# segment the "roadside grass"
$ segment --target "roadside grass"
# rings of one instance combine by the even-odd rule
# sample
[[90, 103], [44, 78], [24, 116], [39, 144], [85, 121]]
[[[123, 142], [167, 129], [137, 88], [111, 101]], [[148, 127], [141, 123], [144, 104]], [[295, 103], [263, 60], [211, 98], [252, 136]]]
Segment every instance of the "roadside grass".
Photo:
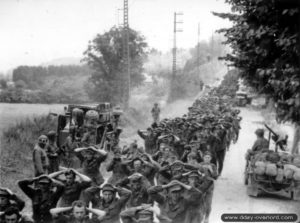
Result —
[[3, 132], [1, 136], [0, 159], [0, 183], [1, 187], [6, 187], [12, 190], [13, 192], [18, 194], [26, 203], [25, 212], [28, 212], [31, 204], [25, 194], [19, 189], [17, 185], [17, 181], [22, 179], [29, 178], [34, 176], [33, 170], [32, 153], [35, 143], [38, 137], [42, 134], [47, 134], [48, 131], [52, 130], [56, 130], [56, 118], [49, 115], [44, 116], [37, 116], [33, 118], [27, 118], [19, 122], [14, 125], [7, 127]]

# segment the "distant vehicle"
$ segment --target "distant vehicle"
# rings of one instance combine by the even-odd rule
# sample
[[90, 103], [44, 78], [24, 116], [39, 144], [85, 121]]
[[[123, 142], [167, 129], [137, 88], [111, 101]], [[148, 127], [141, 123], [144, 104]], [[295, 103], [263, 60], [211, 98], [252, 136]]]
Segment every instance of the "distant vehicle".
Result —
[[104, 102], [106, 103], [102, 103], [91, 105], [73, 105], [75, 104], [68, 105], [65, 111], [65, 114], [58, 115], [57, 136], [57, 143], [58, 147], [62, 147], [65, 144], [66, 140], [70, 133], [70, 129], [74, 130], [74, 132], [78, 137], [82, 137], [86, 131], [91, 130], [95, 132], [95, 141], [92, 143], [95, 145], [101, 144], [101, 147], [105, 145], [105, 142], [109, 141], [111, 138], [116, 137], [118, 138], [122, 130], [118, 126], [120, 118], [123, 112], [119, 107], [113, 108], [110, 103]]
[[[287, 143], [287, 137], [283, 138], [279, 137], [273, 130], [266, 126], [269, 131], [269, 143], [271, 138], [275, 141], [275, 151], [267, 150], [260, 153], [254, 153], [247, 157], [247, 161], [244, 173], [244, 184], [247, 185], [247, 194], [250, 196], [256, 197], [262, 193], [274, 195], [279, 195], [287, 197], [294, 200], [300, 201], [300, 178], [299, 174], [300, 168], [299, 164], [293, 163], [298, 159], [300, 162], [300, 156], [290, 154], [285, 151], [285, 147]], [[279, 152], [278, 149], [280, 149], [284, 152]]]
[[237, 91], [236, 94], [235, 98], [235, 102], [236, 106], [243, 107], [247, 106], [246, 105], [251, 103], [251, 99], [246, 92], [241, 91]]

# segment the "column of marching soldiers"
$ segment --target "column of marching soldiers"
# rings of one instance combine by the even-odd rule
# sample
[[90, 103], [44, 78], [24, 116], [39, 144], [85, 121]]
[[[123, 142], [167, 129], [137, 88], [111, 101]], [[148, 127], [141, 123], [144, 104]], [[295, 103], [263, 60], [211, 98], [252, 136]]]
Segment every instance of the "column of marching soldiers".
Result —
[[[86, 222], [117, 223], [138, 222], [142, 223], [159, 222], [187, 223], [194, 222], [208, 222], [211, 206], [215, 180], [219, 177], [222, 171], [224, 158], [231, 142], [235, 143], [238, 139], [240, 124], [239, 110], [233, 109], [228, 101], [217, 95], [207, 95], [196, 100], [188, 110], [188, 114], [172, 119], [164, 119], [153, 124], [145, 131], [138, 130], [138, 135], [144, 139], [144, 147], [139, 146], [136, 141], [122, 148], [117, 144], [108, 151], [99, 148], [95, 145], [82, 144], [83, 140], [87, 141], [87, 137], [74, 136], [74, 129], [70, 127], [70, 134], [65, 145], [67, 153], [57, 160], [55, 141], [56, 133], [52, 131], [45, 135], [40, 136], [34, 149], [33, 160], [35, 168], [35, 178], [18, 181], [18, 186], [32, 200], [32, 218], [20, 213], [26, 204], [20, 197], [7, 188], [1, 188], [0, 193], [1, 223], [30, 222]], [[105, 180], [102, 174], [105, 167], [107, 172], [112, 172], [111, 178]], [[104, 161], [109, 165], [100, 168]]]

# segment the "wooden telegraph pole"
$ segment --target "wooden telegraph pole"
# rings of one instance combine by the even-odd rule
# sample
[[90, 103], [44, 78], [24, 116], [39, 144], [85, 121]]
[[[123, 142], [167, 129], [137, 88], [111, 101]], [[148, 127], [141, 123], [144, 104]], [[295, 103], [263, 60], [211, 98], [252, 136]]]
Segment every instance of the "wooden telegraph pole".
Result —
[[124, 0], [123, 15], [123, 56], [124, 64], [126, 72], [126, 78], [124, 78], [126, 84], [126, 88], [124, 96], [124, 104], [126, 108], [129, 108], [130, 92], [131, 85], [130, 74], [130, 62], [129, 35], [129, 21], [128, 14], [128, 0]]
[[180, 16], [184, 14], [180, 12], [174, 12], [174, 28], [173, 33], [174, 31], [173, 46], [173, 60], [172, 73], [172, 77], [173, 81], [175, 80], [176, 76], [177, 66], [176, 68], [177, 62], [177, 46], [176, 33], [178, 32], [182, 32], [183, 30], [181, 29], [177, 29], [177, 24], [184, 23], [181, 21], [177, 21], [178, 16]]

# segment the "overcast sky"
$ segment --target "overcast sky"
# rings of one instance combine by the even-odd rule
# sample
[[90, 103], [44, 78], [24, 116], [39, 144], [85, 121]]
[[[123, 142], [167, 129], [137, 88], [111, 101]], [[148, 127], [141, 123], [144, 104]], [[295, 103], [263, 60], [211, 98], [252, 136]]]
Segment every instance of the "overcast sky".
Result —
[[[5, 71], [20, 65], [37, 65], [57, 58], [66, 57], [82, 57], [82, 53], [86, 48], [89, 40], [93, 39], [97, 33], [102, 33], [109, 30], [109, 28], [118, 23], [118, 16], [120, 24], [122, 21], [122, 11], [117, 11], [123, 7], [123, 0], [0, 0], [0, 71]], [[178, 47], [189, 48], [194, 46], [197, 41], [197, 25], [200, 21], [200, 39], [203, 40], [209, 39], [215, 30], [224, 27], [228, 27], [230, 23], [212, 15], [210, 11], [225, 12], [229, 12], [229, 5], [225, 4], [223, 0], [129, 0], [129, 19], [130, 27], [141, 32], [145, 36], [149, 46], [164, 51], [171, 50], [173, 43], [173, 15], [174, 11], [178, 11], [185, 13], [181, 17], [184, 23], [178, 26], [183, 29], [183, 32], [178, 34]]]

